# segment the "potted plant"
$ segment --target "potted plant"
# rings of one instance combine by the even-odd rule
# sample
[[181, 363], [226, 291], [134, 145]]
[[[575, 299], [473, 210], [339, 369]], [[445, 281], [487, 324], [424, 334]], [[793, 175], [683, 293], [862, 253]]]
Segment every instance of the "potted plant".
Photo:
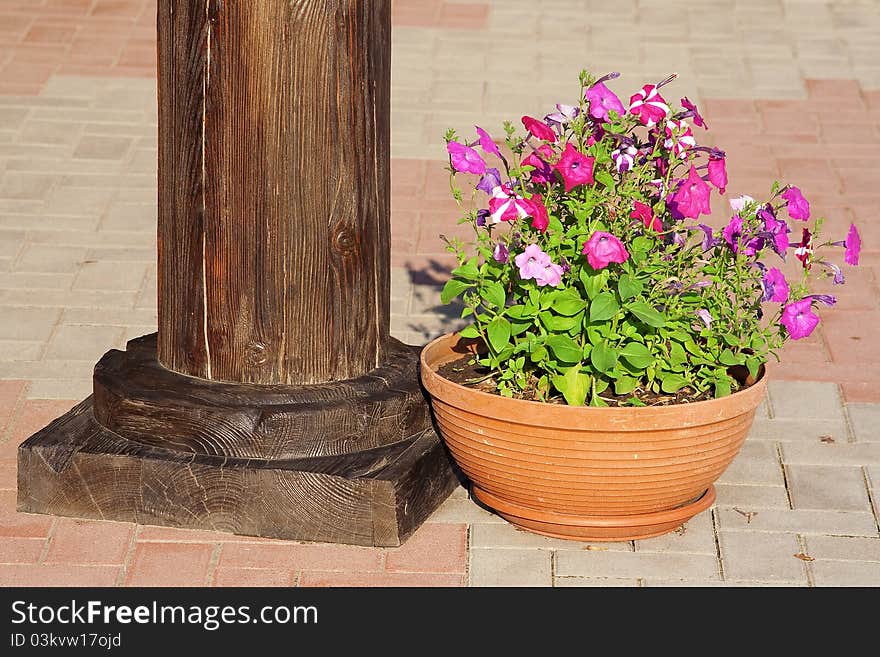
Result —
[[435, 339], [422, 350], [421, 375], [440, 431], [455, 460], [473, 483], [474, 496], [519, 527], [548, 535], [585, 540], [625, 540], [667, 533], [713, 503], [715, 482], [739, 451], [766, 390], [765, 362], [787, 341], [807, 338], [819, 322], [817, 308], [835, 304], [834, 295], [813, 293], [812, 283], [822, 277], [841, 285], [845, 275], [829, 251], [837, 251], [847, 265], [857, 265], [861, 241], [854, 225], [840, 241], [819, 242], [821, 219], [811, 219], [811, 206], [797, 187], [773, 182], [768, 198], [734, 197], [721, 225], [710, 225], [710, 195], [727, 187], [724, 151], [696, 143], [695, 129], [708, 127], [697, 107], [685, 97], [676, 111], [665, 100], [663, 87], [675, 77], [641, 87], [626, 107], [607, 85], [617, 73], [597, 79], [585, 71], [580, 76], [581, 92], [575, 105], [559, 105], [542, 119], [523, 116], [524, 136], [508, 121], [501, 146], [479, 126], [472, 142], [446, 132], [451, 189], [475, 235], [473, 241], [445, 240], [459, 262], [441, 293], [444, 304], [460, 298], [468, 327]]

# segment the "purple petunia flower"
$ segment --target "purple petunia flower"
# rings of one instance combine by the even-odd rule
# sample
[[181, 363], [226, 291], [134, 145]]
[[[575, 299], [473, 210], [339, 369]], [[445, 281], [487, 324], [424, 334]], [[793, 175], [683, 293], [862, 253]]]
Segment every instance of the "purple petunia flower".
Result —
[[835, 264], [828, 261], [823, 260], [818, 263], [828, 268], [832, 271], [833, 275], [832, 283], [835, 285], [845, 284], [845, 277], [840, 267]]
[[493, 251], [493, 258], [495, 261], [503, 264], [508, 262], [510, 254], [508, 249], [506, 245], [502, 242], [498, 242], [495, 247]]
[[476, 185], [476, 189], [480, 190], [489, 195], [492, 195], [494, 189], [501, 184], [501, 172], [496, 168], [487, 168], [479, 183]]
[[557, 112], [546, 115], [543, 119], [547, 124], [560, 130], [578, 116], [580, 112], [579, 107], [562, 104], [556, 104]]
[[781, 315], [780, 322], [787, 330], [790, 337], [794, 340], [798, 340], [809, 336], [813, 331], [819, 322], [819, 318], [812, 310], [812, 298], [805, 298], [798, 301], [790, 303], [784, 307]]
[[793, 186], [782, 193], [781, 197], [787, 201], [787, 207], [789, 215], [792, 219], [805, 221], [810, 218], [810, 204], [804, 197], [799, 188]]
[[633, 166], [638, 151], [634, 146], [630, 145], [631, 146], [622, 146], [611, 153], [611, 156], [615, 164], [615, 167], [618, 173], [622, 173], [630, 170]]
[[722, 231], [722, 236], [734, 253], [738, 253], [742, 234], [743, 221], [739, 215], [734, 215]]
[[721, 239], [715, 237], [713, 229], [709, 226], [701, 223], [697, 225], [697, 229], [701, 230], [704, 234], [701, 246], [704, 252], [712, 248], [721, 242]]
[[530, 174], [530, 181], [534, 183], [552, 183], [555, 179], [552, 166], [546, 161], [554, 156], [554, 152], [551, 146], [544, 144], [528, 155], [522, 162], [522, 166], [532, 166], [533, 168]]
[[696, 313], [699, 318], [703, 321], [707, 328], [711, 328], [713, 320], [711, 313], [705, 308], [701, 308]]
[[835, 296], [831, 295], [823, 294], [814, 294], [808, 295], [804, 299], [811, 299], [822, 303], [830, 307], [836, 304], [837, 300]]
[[490, 216], [490, 211], [487, 209], [481, 209], [477, 211], [476, 222], [477, 226], [485, 226], [487, 220]]

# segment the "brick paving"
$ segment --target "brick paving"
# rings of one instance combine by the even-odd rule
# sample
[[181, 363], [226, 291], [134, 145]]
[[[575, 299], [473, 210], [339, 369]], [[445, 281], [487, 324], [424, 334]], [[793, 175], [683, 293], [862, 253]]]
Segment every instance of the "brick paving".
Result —
[[675, 91], [698, 101], [712, 129], [706, 137], [728, 151], [729, 194], [761, 195], [775, 176], [800, 185], [816, 211], [828, 217], [825, 235], [838, 234], [856, 220], [864, 241], [861, 268], [846, 270], [847, 285], [834, 290], [840, 300], [810, 339], [785, 347], [782, 363], [771, 366], [769, 394], [743, 450], [719, 482], [717, 503], [676, 533], [642, 541], [592, 545], [548, 539], [516, 530], [457, 491], [401, 549], [376, 549], [271, 541], [222, 534], [15, 513], [15, 454], [18, 443], [90, 393], [92, 367], [102, 353], [156, 328], [155, 239], [156, 193], [155, 0], [0, 0], [0, 585], [347, 586], [880, 586], [880, 340], [880, 223], [874, 213], [880, 199], [880, 10], [874, 1], [736, 0], [699, 5], [681, 0], [625, 0], [611, 4], [594, 0], [397, 0], [393, 3], [392, 182], [392, 332], [416, 345], [458, 325], [456, 309], [440, 307], [439, 288], [451, 263], [438, 234], [455, 235], [455, 205], [448, 200], [441, 138], [447, 126], [469, 132], [475, 122], [495, 132], [503, 120], [546, 111], [553, 103], [570, 99], [579, 68], [623, 73], [611, 86], [621, 94], [677, 70]]

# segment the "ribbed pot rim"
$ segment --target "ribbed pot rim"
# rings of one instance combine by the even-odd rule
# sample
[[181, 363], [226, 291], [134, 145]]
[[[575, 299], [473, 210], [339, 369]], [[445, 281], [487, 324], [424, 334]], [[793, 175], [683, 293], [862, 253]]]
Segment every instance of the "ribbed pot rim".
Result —
[[449, 405], [476, 414], [518, 424], [533, 425], [538, 417], [542, 426], [565, 429], [580, 425], [592, 431], [640, 431], [660, 429], [673, 429], [709, 424], [751, 411], [758, 406], [766, 391], [766, 377], [763, 365], [757, 382], [747, 388], [721, 398], [675, 405], [636, 407], [605, 407], [571, 406], [503, 397], [460, 385], [438, 374], [439, 367], [466, 354], [466, 350], [455, 351], [460, 339], [457, 333], [447, 333], [433, 340], [423, 347], [420, 356], [420, 374], [423, 384], [429, 393]]

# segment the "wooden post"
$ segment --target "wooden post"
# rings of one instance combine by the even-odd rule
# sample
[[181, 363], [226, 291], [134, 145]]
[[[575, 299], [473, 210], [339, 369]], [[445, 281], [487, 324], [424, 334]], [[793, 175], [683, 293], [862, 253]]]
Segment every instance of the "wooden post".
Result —
[[373, 545], [398, 545], [449, 495], [457, 480], [431, 420], [418, 380], [418, 350], [389, 337], [389, 274], [390, 0], [159, 0], [159, 332], [130, 342], [125, 352], [111, 350], [95, 365], [94, 395], [23, 443], [19, 451], [19, 510], [219, 530], [252, 535]]

